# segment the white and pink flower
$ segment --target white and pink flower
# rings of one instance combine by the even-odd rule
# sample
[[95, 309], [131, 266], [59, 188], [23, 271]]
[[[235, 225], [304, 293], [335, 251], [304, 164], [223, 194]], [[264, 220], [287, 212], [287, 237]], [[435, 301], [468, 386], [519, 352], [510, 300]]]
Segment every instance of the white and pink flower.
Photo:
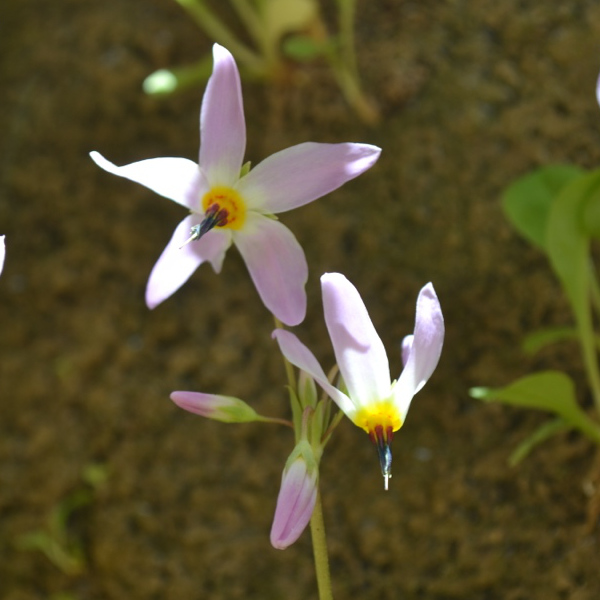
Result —
[[216, 273], [220, 272], [226, 251], [233, 243], [237, 246], [246, 264], [263, 303], [279, 320], [288, 325], [296, 325], [304, 319], [306, 308], [305, 284], [309, 274], [303, 250], [290, 230], [280, 223], [274, 215], [302, 206], [334, 190], [367, 170], [378, 160], [381, 150], [373, 145], [352, 143], [326, 144], [307, 142], [277, 152], [249, 171], [243, 164], [246, 145], [246, 130], [239, 73], [232, 55], [216, 43], [213, 48], [214, 68], [203, 99], [200, 115], [201, 144], [198, 164], [185, 158], [153, 158], [118, 167], [96, 152], [90, 152], [91, 158], [104, 170], [141, 184], [188, 209], [192, 213], [180, 223], [152, 271], [146, 288], [146, 304], [152, 309], [180, 288], [203, 262], [210, 262]]
[[346, 388], [346, 393], [332, 385], [312, 352], [291, 332], [278, 328], [273, 334], [287, 360], [312, 377], [355, 424], [365, 430], [376, 445], [386, 489], [391, 472], [391, 443], [393, 435], [403, 424], [413, 397], [425, 384], [438, 364], [444, 339], [444, 322], [439, 302], [431, 282], [423, 287], [418, 296], [414, 334], [405, 338], [402, 349], [404, 368], [397, 380], [391, 381], [388, 358], [384, 346], [373, 325], [358, 291], [342, 274], [326, 273], [321, 278], [325, 320], [334, 350], [337, 363]]

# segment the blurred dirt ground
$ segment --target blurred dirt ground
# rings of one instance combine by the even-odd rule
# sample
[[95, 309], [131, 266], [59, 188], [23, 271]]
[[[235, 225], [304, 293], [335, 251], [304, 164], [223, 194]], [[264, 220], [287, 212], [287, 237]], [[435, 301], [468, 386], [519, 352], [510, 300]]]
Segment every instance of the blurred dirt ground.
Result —
[[[148, 273], [183, 214], [181, 207], [99, 170], [87, 156], [95, 148], [119, 165], [152, 156], [197, 156], [201, 88], [159, 101], [144, 96], [140, 82], [155, 69], [195, 61], [212, 45], [173, 0], [7, 0], [0, 7], [0, 233], [7, 236], [7, 259], [0, 286], [0, 597], [6, 600], [59, 599], [62, 592], [80, 600], [163, 599], [303, 599], [316, 597], [309, 534], [285, 552], [273, 550], [268, 539], [282, 468], [294, 441], [286, 429], [257, 425], [225, 426], [181, 412], [167, 398], [172, 389], [190, 389], [241, 396], [263, 413], [286, 416], [284, 372], [270, 333], [272, 325], [235, 250], [228, 253], [221, 276], [204, 265], [177, 294], [151, 313], [142, 297]], [[507, 467], [507, 455], [547, 416], [474, 402], [466, 393], [472, 385], [500, 385], [538, 368], [563, 368], [578, 380], [581, 403], [587, 402], [577, 346], [564, 345], [528, 359], [518, 348], [521, 337], [536, 327], [570, 323], [567, 305], [543, 257], [513, 233], [500, 212], [499, 197], [504, 186], [533, 166], [564, 161], [591, 168], [600, 165], [600, 112], [594, 96], [600, 61], [600, 4], [592, 1], [384, 1], [360, 2], [356, 36], [363, 84], [381, 108], [382, 122], [373, 128], [361, 124], [347, 108], [324, 64], [311, 66], [286, 89], [244, 84], [248, 139], [247, 159], [256, 163], [273, 152], [302, 141], [362, 141], [382, 146], [382, 158], [371, 171], [325, 198], [281, 217], [305, 248], [310, 268], [308, 318], [297, 332], [327, 365], [333, 357], [322, 319], [318, 279], [323, 271], [343, 271], [357, 285], [389, 350], [394, 370], [400, 370], [399, 340], [412, 330], [416, 295], [422, 284], [433, 280], [446, 317], [447, 337], [440, 367], [413, 404], [408, 421], [394, 442], [394, 478], [385, 494], [375, 454], [365, 434], [346, 421], [339, 427], [322, 461], [322, 492], [336, 598], [530, 600], [596, 600], [600, 595], [599, 528], [586, 529], [587, 491], [598, 470], [594, 446], [574, 434], [565, 434], [542, 446], [517, 469]], [[109, 475], [90, 503], [71, 515], [67, 533], [83, 547], [86, 565], [78, 575], [62, 573], [42, 553], [17, 550], [19, 536], [45, 527], [50, 513], [81, 486], [81, 471], [92, 462], [104, 464]]]

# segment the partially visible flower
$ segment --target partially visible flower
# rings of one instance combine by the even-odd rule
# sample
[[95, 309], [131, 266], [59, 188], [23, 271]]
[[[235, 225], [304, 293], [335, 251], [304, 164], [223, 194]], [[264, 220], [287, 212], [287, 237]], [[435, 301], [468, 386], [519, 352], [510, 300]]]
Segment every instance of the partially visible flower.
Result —
[[0, 273], [1, 275], [3, 269], [5, 258], [5, 236], [0, 236]]
[[295, 447], [287, 461], [283, 474], [270, 536], [271, 544], [278, 549], [285, 549], [298, 539], [310, 521], [316, 503], [318, 482], [318, 464], [310, 444], [305, 440], [301, 440]]
[[444, 321], [438, 300], [431, 282], [423, 287], [418, 296], [414, 334], [404, 339], [403, 348], [404, 369], [397, 381], [391, 381], [388, 360], [383, 344], [370, 319], [365, 306], [356, 288], [342, 274], [326, 273], [321, 278], [325, 319], [340, 372], [348, 392], [344, 393], [331, 384], [311, 351], [290, 332], [278, 329], [273, 332], [285, 357], [295, 366], [311, 375], [355, 424], [365, 430], [376, 445], [386, 489], [391, 472], [392, 455], [390, 445], [394, 434], [404, 423], [412, 398], [425, 384], [438, 364], [444, 337]]
[[187, 411], [204, 417], [223, 422], [230, 423], [240, 423], [256, 421], [261, 419], [257, 413], [250, 406], [240, 399], [233, 397], [196, 392], [186, 391], [176, 391], [171, 393], [170, 398], [179, 407]]
[[200, 264], [209, 261], [216, 272], [220, 272], [226, 251], [233, 242], [240, 251], [263, 303], [278, 318], [287, 325], [296, 325], [304, 319], [306, 308], [305, 284], [309, 274], [303, 250], [290, 230], [280, 223], [274, 215], [302, 206], [332, 191], [369, 169], [379, 157], [381, 149], [372, 145], [349, 143], [331, 144], [303, 143], [275, 153], [251, 170], [242, 165], [246, 143], [246, 133], [239, 74], [233, 56], [224, 48], [216, 43], [213, 47], [214, 68], [203, 99], [200, 116], [201, 145], [198, 164], [183, 158], [154, 158], [118, 167], [96, 152], [90, 153], [91, 158], [104, 170], [141, 184], [189, 209], [191, 214], [180, 223], [151, 273], [146, 290], [146, 303], [152, 309], [170, 296], [183, 285]]

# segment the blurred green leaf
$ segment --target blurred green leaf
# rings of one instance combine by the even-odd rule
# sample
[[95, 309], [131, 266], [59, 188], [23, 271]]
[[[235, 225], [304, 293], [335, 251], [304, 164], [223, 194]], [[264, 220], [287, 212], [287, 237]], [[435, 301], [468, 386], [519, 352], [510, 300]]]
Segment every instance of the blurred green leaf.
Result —
[[45, 531], [37, 530], [19, 536], [16, 541], [17, 548], [24, 551], [28, 551], [37, 550], [41, 552], [59, 569], [64, 573], [68, 575], [78, 575], [85, 569], [85, 562], [81, 550], [79, 546], [62, 544]]
[[[578, 337], [577, 330], [572, 327], [556, 327], [536, 331], [526, 335], [522, 343], [522, 347], [525, 353], [530, 355], [534, 355], [543, 348], [551, 344], [563, 341], [577, 341]], [[596, 335], [594, 337], [597, 350], [600, 350], [600, 336]]]
[[98, 489], [105, 483], [108, 478], [109, 473], [106, 465], [102, 463], [89, 463], [82, 469], [82, 480], [93, 488]]
[[474, 388], [470, 391], [472, 396], [487, 402], [499, 400], [508, 404], [554, 412], [562, 416], [567, 420], [575, 412], [579, 410], [575, 400], [574, 384], [569, 377], [560, 371], [546, 371], [525, 376], [502, 388]]
[[591, 197], [600, 192], [600, 174], [595, 172], [575, 179], [563, 188], [552, 205], [548, 218], [546, 237], [546, 246], [551, 263], [567, 294], [577, 319], [581, 319], [586, 311], [589, 289], [588, 285], [589, 271], [588, 255], [589, 251], [589, 239], [584, 229], [582, 216], [585, 206]]
[[569, 300], [574, 314], [589, 382], [592, 389], [597, 407], [600, 411], [600, 378], [598, 372], [596, 345], [590, 299], [593, 286], [593, 274], [590, 268], [590, 237], [584, 227], [584, 215], [587, 207], [600, 201], [600, 169], [573, 180], [562, 189], [552, 206], [548, 220], [546, 239], [546, 247], [551, 264], [563, 287]]
[[578, 340], [576, 328], [570, 327], [556, 327], [535, 331], [525, 336], [522, 345], [524, 352], [530, 355], [535, 354], [544, 347], [557, 342], [569, 340]]
[[284, 41], [282, 47], [283, 54], [288, 57], [299, 62], [308, 62], [313, 60], [319, 56], [326, 54], [327, 50], [327, 46], [319, 43], [314, 39], [305, 35], [298, 34], [287, 37]]
[[[595, 181], [595, 185], [586, 198], [581, 217], [581, 225], [586, 235], [593, 238], [600, 239], [600, 185], [596, 179]], [[596, 171], [591, 175], [597, 175], [600, 171]]]
[[495, 401], [500, 401], [510, 405], [536, 409], [556, 413], [568, 424], [579, 429], [600, 445], [600, 426], [590, 419], [587, 415], [578, 405], [576, 401], [574, 384], [566, 374], [558, 371], [544, 371], [523, 377], [502, 388], [472, 388], [470, 392], [471, 396], [486, 402]]
[[537, 446], [556, 434], [570, 428], [563, 419], [558, 418], [547, 422], [543, 424], [536, 429], [524, 440], [523, 440], [511, 454], [509, 458], [509, 462], [510, 466], [515, 466], [519, 463]]
[[540, 168], [518, 179], [509, 186], [504, 193], [502, 199], [503, 208], [507, 217], [521, 234], [531, 242], [541, 248], [545, 250], [546, 238], [546, 228], [551, 205], [560, 191], [572, 180], [584, 174], [584, 170], [578, 167], [569, 165], [551, 165]]

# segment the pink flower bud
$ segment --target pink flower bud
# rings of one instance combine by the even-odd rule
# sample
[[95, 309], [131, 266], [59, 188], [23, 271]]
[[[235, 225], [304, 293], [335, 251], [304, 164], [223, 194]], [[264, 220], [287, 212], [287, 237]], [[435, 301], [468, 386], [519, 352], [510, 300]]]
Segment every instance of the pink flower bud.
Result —
[[251, 407], [241, 400], [233, 397], [185, 391], [176, 391], [170, 394], [171, 400], [178, 406], [183, 409], [198, 415], [215, 420], [228, 423], [239, 423], [256, 421], [260, 418], [255, 411]]
[[285, 549], [298, 539], [310, 521], [316, 503], [318, 479], [318, 467], [311, 447], [307, 441], [300, 441], [292, 453], [284, 470], [273, 523], [270, 536], [271, 544], [277, 549]]

